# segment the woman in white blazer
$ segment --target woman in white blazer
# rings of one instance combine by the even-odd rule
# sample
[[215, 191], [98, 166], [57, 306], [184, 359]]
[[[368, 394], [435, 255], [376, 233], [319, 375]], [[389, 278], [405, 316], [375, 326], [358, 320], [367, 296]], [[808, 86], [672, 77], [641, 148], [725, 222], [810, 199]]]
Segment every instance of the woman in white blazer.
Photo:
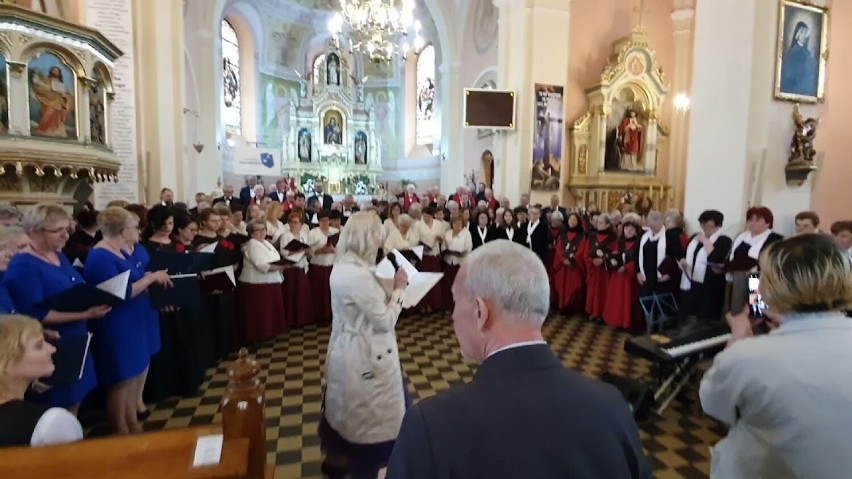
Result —
[[332, 316], [332, 329], [327, 353], [323, 415], [319, 428], [323, 449], [327, 455], [323, 467], [324, 474], [335, 477], [347, 474], [357, 478], [375, 477], [388, 461], [408, 403], [403, 381], [397, 343], [394, 329], [402, 308], [407, 277], [403, 270], [397, 271], [390, 296], [375, 275], [375, 258], [382, 243], [383, 229], [378, 216], [373, 212], [363, 211], [351, 216], [339, 239], [336, 261], [330, 277]]
[[265, 238], [267, 234], [265, 221], [252, 221], [247, 224], [247, 231], [251, 238], [243, 248], [244, 259], [243, 266], [238, 282], [238, 294], [244, 339], [249, 342], [254, 342], [269, 339], [286, 331], [286, 324], [284, 318], [284, 306], [281, 288], [283, 266], [279, 263], [280, 255], [276, 248]]

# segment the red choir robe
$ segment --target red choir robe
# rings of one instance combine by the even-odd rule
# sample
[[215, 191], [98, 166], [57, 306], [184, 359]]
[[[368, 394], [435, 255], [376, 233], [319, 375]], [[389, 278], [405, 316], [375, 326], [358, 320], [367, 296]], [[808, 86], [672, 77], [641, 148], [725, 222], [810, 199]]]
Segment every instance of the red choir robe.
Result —
[[611, 273], [607, 291], [607, 300], [603, 314], [604, 321], [611, 327], [621, 329], [629, 329], [637, 327], [637, 322], [641, 317], [639, 310], [638, 279], [637, 281], [639, 246], [640, 242], [638, 237], [623, 239], [618, 242], [617, 254], [621, 255], [621, 259], [624, 263], [622, 271], [615, 271]]
[[497, 211], [496, 210], [499, 206], [497, 199], [493, 197], [489, 200], [485, 200], [487, 201], [487, 208], [493, 210]]
[[404, 197], [403, 202], [403, 209], [406, 213], [407, 212], [412, 204], [416, 203], [420, 203], [418, 196], [416, 194], [410, 195], [406, 194]]
[[[567, 231], [558, 237], [554, 253], [552, 265], [553, 270], [551, 288], [556, 294], [556, 309], [561, 312], [578, 313], [584, 311], [584, 300], [586, 273], [586, 265], [584, 259], [587, 252], [588, 243], [585, 239], [585, 235], [580, 231]], [[567, 259], [569, 264], [564, 264]]]
[[605, 232], [597, 231], [589, 236], [587, 243], [587, 249], [584, 256], [585, 260], [587, 281], [586, 312], [591, 318], [602, 318], [607, 296], [607, 290], [610, 274], [606, 269], [604, 264], [596, 265], [592, 262], [594, 258], [605, 259], [603, 255], [598, 254], [599, 251], [611, 251], [618, 246], [613, 229]]

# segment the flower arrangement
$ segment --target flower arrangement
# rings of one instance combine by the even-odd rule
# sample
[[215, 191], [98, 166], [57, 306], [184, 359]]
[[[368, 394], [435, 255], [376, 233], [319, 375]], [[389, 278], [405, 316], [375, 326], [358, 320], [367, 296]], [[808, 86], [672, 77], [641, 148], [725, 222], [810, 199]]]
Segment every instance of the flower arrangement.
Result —
[[375, 191], [376, 187], [367, 175], [363, 174], [355, 174], [347, 177], [342, 180], [345, 192], [357, 195], [365, 195], [373, 193]]
[[307, 198], [315, 194], [315, 184], [318, 182], [325, 182], [326, 178], [314, 173], [307, 172], [303, 172], [300, 176], [300, 180], [302, 192]]

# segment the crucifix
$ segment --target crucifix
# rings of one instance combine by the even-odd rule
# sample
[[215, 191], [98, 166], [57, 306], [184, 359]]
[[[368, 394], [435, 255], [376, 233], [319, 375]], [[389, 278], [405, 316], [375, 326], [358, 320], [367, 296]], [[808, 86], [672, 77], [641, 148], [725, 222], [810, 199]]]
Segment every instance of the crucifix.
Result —
[[645, 0], [638, 0], [638, 5], [633, 8], [633, 12], [637, 14], [637, 19], [636, 26], [642, 26], [643, 24], [644, 15], [647, 11], [645, 5]]

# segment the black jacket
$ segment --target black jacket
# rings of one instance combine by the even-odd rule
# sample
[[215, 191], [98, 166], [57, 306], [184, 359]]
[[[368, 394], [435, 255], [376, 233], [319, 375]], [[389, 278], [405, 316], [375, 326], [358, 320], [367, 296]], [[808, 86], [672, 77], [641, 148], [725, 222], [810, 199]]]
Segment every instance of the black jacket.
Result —
[[541, 344], [508, 349], [486, 359], [471, 382], [419, 402], [407, 411], [388, 466], [387, 479], [463, 478], [467, 479], [638, 478], [652, 478], [650, 464], [644, 456], [637, 426], [625, 401], [615, 388], [565, 368], [548, 346]]

